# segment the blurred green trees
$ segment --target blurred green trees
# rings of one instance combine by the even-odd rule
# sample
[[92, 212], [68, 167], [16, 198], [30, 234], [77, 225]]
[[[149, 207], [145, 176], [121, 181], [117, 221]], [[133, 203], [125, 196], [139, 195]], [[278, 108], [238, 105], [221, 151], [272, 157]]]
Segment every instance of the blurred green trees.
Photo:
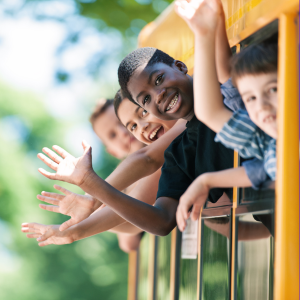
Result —
[[78, 44], [82, 43], [85, 38], [91, 34], [98, 34], [104, 46], [97, 54], [91, 54], [84, 67], [80, 72], [86, 73], [90, 76], [104, 80], [106, 77], [101, 75], [115, 63], [121, 62], [122, 58], [137, 47], [137, 41], [138, 35], [143, 27], [148, 23], [154, 20], [173, 0], [70, 0], [23, 0], [25, 4], [21, 6], [17, 5], [6, 9], [7, 13], [13, 16], [19, 16], [25, 11], [37, 20], [42, 21], [49, 20], [56, 21], [64, 25], [66, 32], [66, 36], [57, 50], [57, 64], [56, 81], [62, 83], [66, 83], [72, 79], [72, 71], [68, 70], [60, 64], [60, 60], [69, 49], [75, 48]]
[[[37, 222], [45, 224], [59, 224], [65, 220], [65, 216], [44, 211], [38, 208], [39, 201], [35, 196], [43, 190], [53, 191], [53, 182], [40, 175], [36, 169], [43, 165], [36, 156], [43, 146], [51, 147], [54, 143], [64, 146], [64, 137], [66, 129], [71, 125], [66, 122], [59, 121], [48, 114], [43, 104], [35, 95], [25, 92], [16, 91], [0, 82], [0, 195], [1, 210], [0, 214], [0, 299], [15, 300], [42, 300], [69, 299], [76, 300], [99, 299], [127, 299], [127, 255], [119, 250], [116, 237], [112, 234], [106, 233], [77, 242], [70, 245], [59, 246], [51, 245], [44, 248], [39, 248], [35, 239], [28, 239], [20, 230], [22, 222]], [[107, 176], [117, 164], [116, 160], [104, 157], [105, 165], [99, 166], [98, 170], [103, 177]], [[79, 192], [74, 186], [58, 183], [72, 190]]]

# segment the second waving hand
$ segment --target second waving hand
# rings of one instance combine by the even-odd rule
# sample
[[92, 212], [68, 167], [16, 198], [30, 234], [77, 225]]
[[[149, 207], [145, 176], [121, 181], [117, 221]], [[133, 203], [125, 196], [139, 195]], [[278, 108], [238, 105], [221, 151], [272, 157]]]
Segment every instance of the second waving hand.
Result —
[[42, 195], [38, 195], [37, 198], [42, 201], [52, 204], [52, 205], [39, 204], [40, 208], [50, 211], [67, 215], [71, 217], [69, 220], [60, 225], [59, 230], [62, 231], [80, 222], [90, 216], [95, 210], [95, 205], [98, 200], [88, 195], [80, 195], [72, 192], [58, 185], [54, 185], [55, 189], [60, 191], [65, 195], [54, 193], [46, 192], [42, 192]]
[[[45, 164], [55, 171], [55, 173], [48, 172], [42, 168], [38, 169], [41, 174], [50, 179], [63, 181], [80, 186], [84, 183], [85, 179], [89, 176], [90, 172], [93, 172], [92, 165], [91, 146], [84, 141], [83, 140], [82, 145], [84, 151], [82, 157], [76, 158], [60, 147], [56, 145], [52, 147], [54, 151], [53, 151], [48, 148], [43, 148], [43, 152], [49, 156], [48, 157], [41, 153], [38, 154], [38, 158], [42, 160]], [[53, 152], [56, 151], [57, 153]]]

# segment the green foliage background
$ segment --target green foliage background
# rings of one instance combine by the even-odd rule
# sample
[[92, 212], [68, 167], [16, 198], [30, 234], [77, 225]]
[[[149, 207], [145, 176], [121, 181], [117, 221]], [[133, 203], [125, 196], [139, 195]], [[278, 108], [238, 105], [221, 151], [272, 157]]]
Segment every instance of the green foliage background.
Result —
[[[76, 120], [66, 121], [54, 118], [47, 109], [42, 98], [31, 92], [16, 89], [0, 82], [0, 224], [0, 300], [46, 300], [67, 299], [78, 300], [101, 299], [127, 299], [127, 270], [128, 256], [119, 249], [116, 235], [105, 233], [68, 245], [59, 246], [51, 245], [43, 248], [39, 248], [35, 239], [28, 239], [21, 231], [21, 222], [36, 222], [44, 224], [59, 224], [66, 220], [65, 216], [44, 211], [38, 207], [39, 201], [35, 196], [42, 191], [54, 191], [53, 186], [56, 182], [44, 178], [37, 170], [42, 164], [36, 156], [44, 146], [50, 147], [55, 143], [72, 152], [65, 143], [66, 132], [76, 124]], [[123, 46], [113, 51], [108, 47], [96, 57], [92, 57], [86, 68], [86, 76], [93, 75], [102, 97], [113, 97], [117, 84], [106, 80], [105, 73], [101, 71], [110, 61], [117, 62], [136, 47], [138, 34], [144, 25], [151, 21], [172, 1], [152, 0], [66, 0], [76, 7], [72, 13], [64, 15], [47, 14], [46, 10], [40, 9], [43, 4], [51, 5], [65, 0], [21, 0], [4, 7], [5, 14], [13, 18], [25, 13], [38, 21], [51, 20], [65, 24], [68, 34], [56, 53], [58, 61], [64, 50], [77, 44], [85, 34], [85, 27], [93, 28], [101, 34], [108, 36], [121, 36]], [[103, 151], [100, 165], [94, 167], [102, 178], [106, 178], [119, 162]], [[73, 75], [58, 68], [55, 80], [66, 83]], [[59, 184], [75, 192], [82, 193], [77, 187], [59, 181]], [[93, 104], [88, 101], [82, 105], [89, 111]], [[74, 26], [74, 18], [83, 21], [81, 26]]]
[[[119, 249], [115, 235], [106, 233], [68, 245], [60, 246], [51, 245], [44, 248], [39, 248], [35, 240], [26, 238], [25, 234], [21, 233], [21, 223], [34, 221], [46, 224], [58, 224], [64, 221], [67, 217], [39, 210], [36, 195], [43, 190], [52, 191], [53, 182], [44, 178], [38, 173], [37, 169], [41, 164], [36, 155], [44, 145], [49, 147], [54, 143], [63, 145], [64, 131], [71, 125], [57, 120], [48, 114], [42, 102], [34, 94], [16, 91], [5, 85], [0, 83], [0, 124], [1, 128], [0, 137], [0, 200], [1, 204], [0, 217], [0, 231], [1, 235], [0, 250], [1, 263], [0, 274], [0, 299], [20, 299], [24, 300], [33, 299], [126, 299], [127, 281], [127, 255]], [[107, 156], [105, 165], [97, 171], [104, 178], [111, 172], [118, 162]], [[19, 130], [17, 138], [12, 130], [11, 123], [19, 122], [26, 130], [26, 134], [20, 135], [23, 130]], [[79, 191], [74, 186], [62, 184], [70, 189]]]

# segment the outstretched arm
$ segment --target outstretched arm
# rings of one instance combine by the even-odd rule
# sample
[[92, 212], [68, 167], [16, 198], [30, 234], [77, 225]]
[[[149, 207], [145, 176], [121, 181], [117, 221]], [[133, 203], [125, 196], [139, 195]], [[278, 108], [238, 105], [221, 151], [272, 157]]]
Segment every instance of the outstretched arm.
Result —
[[182, 196], [180, 200], [176, 215], [177, 223], [180, 230], [183, 231], [186, 225], [186, 221], [189, 216], [189, 209], [193, 206], [192, 210], [191, 215], [192, 220], [197, 220], [199, 217], [201, 209], [205, 203], [207, 199], [209, 192], [210, 188], [223, 187], [251, 187], [251, 182], [248, 177], [244, 168], [245, 167], [240, 167], [214, 172], [205, 173], [201, 175], [191, 184], [187, 190]]
[[166, 197], [158, 198], [153, 206], [126, 195], [118, 191], [112, 187], [95, 174], [91, 172], [90, 175], [81, 186], [81, 188], [90, 194], [99, 199], [124, 219], [147, 232], [157, 235], [167, 235], [176, 225], [175, 213], [178, 205], [178, 201], [174, 199]]
[[48, 148], [46, 152], [52, 160], [43, 155], [41, 159], [57, 173], [50, 173], [40, 168], [40, 172], [46, 177], [50, 179], [55, 179], [64, 181], [78, 185], [83, 190], [90, 195], [98, 199], [103, 203], [109, 206], [119, 215], [131, 223], [140, 228], [153, 234], [162, 235], [168, 234], [172, 230], [176, 224], [175, 214], [178, 203], [175, 199], [165, 197], [161, 198], [156, 201], [155, 207], [123, 194], [114, 188], [96, 174], [93, 170], [91, 164], [91, 147], [83, 142], [84, 152], [83, 156], [79, 158], [75, 158], [69, 154], [65, 154], [64, 150], [58, 147], [54, 147], [58, 153], [65, 156], [64, 160]]
[[62, 192], [64, 195], [56, 193], [47, 192], [43, 192], [36, 197], [40, 200], [53, 205], [39, 204], [42, 209], [70, 216], [71, 218], [67, 221], [61, 224], [59, 229], [62, 231], [82, 221], [88, 217], [97, 209], [101, 206], [101, 202], [89, 195], [82, 195], [74, 193], [58, 185], [54, 185], [55, 189]]
[[232, 55], [230, 47], [227, 36], [226, 28], [225, 23], [225, 15], [223, 7], [221, 2], [219, 1], [218, 0], [219, 12], [219, 16], [217, 24], [216, 33], [216, 43], [215, 47], [216, 51], [215, 55], [216, 61], [216, 66], [218, 81], [223, 84], [224, 83], [230, 78], [230, 59]]
[[[142, 230], [129, 223], [113, 211], [110, 207], [106, 206], [106, 207], [97, 209], [96, 211], [87, 218], [79, 223], [72, 226], [66, 229], [62, 232], [59, 229], [59, 225], [45, 225], [34, 223], [26, 223], [22, 224], [22, 232], [31, 232], [28, 237], [35, 238], [39, 238], [39, 246], [45, 246], [51, 244], [61, 244], [70, 243], [111, 229], [114, 232], [124, 232], [132, 234], [140, 232]], [[155, 202], [158, 183], [160, 176], [160, 169], [157, 172], [139, 181], [135, 188], [130, 193], [131, 196], [141, 199], [151, 206]]]
[[123, 190], [138, 180], [142, 178], [150, 175], [159, 169], [163, 165], [164, 161], [164, 152], [173, 140], [186, 129], [186, 120], [179, 120], [170, 130], [163, 135], [163, 138], [160, 138], [151, 144], [135, 152], [127, 157], [106, 179], [107, 182], [121, 192]]
[[[197, 0], [193, 0], [189, 3], [182, 1], [177, 1], [177, 11], [180, 16], [185, 19], [195, 35], [195, 49], [194, 86], [194, 107], [197, 118], [204, 123], [214, 131], [218, 133], [233, 114], [223, 105], [223, 98], [220, 89], [216, 66], [216, 32], [218, 33], [217, 44], [218, 48], [223, 43], [219, 35], [221, 35], [223, 30], [217, 30], [218, 22], [225, 22], [222, 16], [223, 12], [220, 0], [209, 0], [203, 1]], [[224, 65], [222, 56], [218, 55], [218, 66]]]

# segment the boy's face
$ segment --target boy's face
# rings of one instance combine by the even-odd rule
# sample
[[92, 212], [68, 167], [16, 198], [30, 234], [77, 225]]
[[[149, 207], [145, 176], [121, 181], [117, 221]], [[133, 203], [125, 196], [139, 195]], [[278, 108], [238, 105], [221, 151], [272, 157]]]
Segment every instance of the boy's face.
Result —
[[265, 74], [251, 75], [246, 75], [242, 77], [237, 79], [237, 87], [242, 97], [244, 103], [251, 119], [257, 126], [273, 138], [277, 139], [277, 118], [276, 120], [277, 112], [277, 73], [269, 73]]
[[135, 101], [146, 110], [158, 118], [164, 120], [175, 120], [183, 118], [184, 119], [189, 120], [194, 116], [193, 105], [193, 80], [187, 73], [187, 69], [184, 63], [175, 60], [173, 65], [169, 66], [163, 63], [157, 63], [151, 66], [142, 65], [135, 70], [128, 83], [128, 89]]
[[127, 130], [120, 122], [115, 114], [114, 107], [111, 105], [96, 119], [93, 125], [95, 132], [100, 139], [106, 147], [107, 151], [116, 158], [121, 159], [143, 147], [143, 144], [130, 134]]

